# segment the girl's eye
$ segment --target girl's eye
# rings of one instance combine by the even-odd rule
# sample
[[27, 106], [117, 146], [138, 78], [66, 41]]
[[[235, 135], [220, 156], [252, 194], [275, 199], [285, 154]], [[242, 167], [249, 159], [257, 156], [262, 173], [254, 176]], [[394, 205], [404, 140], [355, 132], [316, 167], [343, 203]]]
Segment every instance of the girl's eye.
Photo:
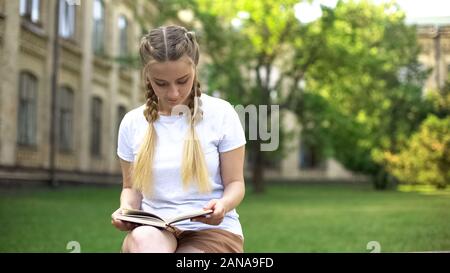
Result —
[[[155, 82], [157, 86], [162, 87], [163, 87], [167, 85], [167, 83], [161, 83]], [[187, 83], [189, 79], [186, 79], [186, 80], [178, 82], [178, 84], [182, 85]]]

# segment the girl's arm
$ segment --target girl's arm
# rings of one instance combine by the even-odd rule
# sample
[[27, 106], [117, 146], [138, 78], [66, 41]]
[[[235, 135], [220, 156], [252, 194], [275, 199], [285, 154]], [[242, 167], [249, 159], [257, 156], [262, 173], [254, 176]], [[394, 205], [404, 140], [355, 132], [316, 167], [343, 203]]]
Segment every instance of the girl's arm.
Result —
[[120, 159], [120, 163], [122, 171], [123, 183], [123, 187], [120, 198], [120, 208], [127, 208], [140, 209], [141, 205], [142, 198], [142, 194], [138, 191], [132, 188], [131, 174], [131, 170], [132, 166], [131, 163]]
[[241, 146], [241, 147], [224, 153], [220, 153], [220, 165], [221, 175], [224, 186], [224, 193], [222, 198], [211, 200], [205, 207], [205, 209], [213, 209], [213, 212], [208, 218], [202, 217], [195, 218], [194, 221], [198, 221], [212, 225], [217, 225], [221, 223], [226, 213], [237, 207], [243, 199], [245, 192], [245, 187], [243, 170], [245, 153], [245, 146]]
[[133, 229], [136, 225], [115, 219], [114, 215], [118, 214], [121, 209], [125, 208], [140, 209], [141, 205], [142, 198], [142, 194], [136, 190], [132, 189], [131, 172], [131, 163], [120, 159], [120, 163], [122, 172], [123, 182], [123, 186], [120, 198], [120, 208], [115, 211], [112, 216], [112, 224], [120, 230], [127, 231]]

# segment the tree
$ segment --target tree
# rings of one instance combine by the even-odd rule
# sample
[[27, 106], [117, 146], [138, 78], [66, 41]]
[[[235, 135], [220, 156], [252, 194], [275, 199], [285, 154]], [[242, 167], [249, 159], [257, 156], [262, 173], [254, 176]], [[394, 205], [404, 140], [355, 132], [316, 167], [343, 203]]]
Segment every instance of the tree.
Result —
[[445, 188], [450, 180], [450, 117], [440, 118], [434, 115], [430, 115], [422, 124], [418, 132], [414, 133], [404, 147], [396, 155], [386, 151], [384, 157], [388, 168], [402, 183], [417, 184], [430, 184], [440, 188]]
[[445, 86], [439, 90], [430, 90], [427, 95], [426, 99], [431, 102], [432, 108], [426, 120], [420, 125], [420, 129], [409, 138], [402, 146], [398, 153], [384, 152], [382, 159], [387, 168], [401, 183], [412, 184], [428, 184], [436, 186], [439, 189], [445, 188], [450, 180], [450, 80], [447, 80]]
[[[210, 88], [223, 91], [223, 95], [233, 103], [246, 105], [266, 105], [279, 104], [282, 99], [280, 94], [282, 79], [290, 76], [291, 71], [284, 71], [277, 68], [287, 65], [292, 60], [287, 60], [285, 50], [290, 48], [295, 36], [294, 28], [299, 24], [294, 15], [294, 6], [298, 1], [291, 0], [287, 1], [250, 1], [246, 0], [228, 1], [215, 1], [197, 0], [196, 16], [202, 23], [201, 32], [208, 56], [212, 59], [207, 68], [207, 79]], [[264, 188], [264, 163], [275, 156], [281, 157], [283, 152], [282, 147], [272, 153], [261, 151], [262, 140], [258, 138], [249, 142], [252, 172], [252, 183], [256, 192], [262, 192]], [[288, 134], [282, 131], [280, 136], [283, 140]], [[271, 121], [270, 110], [266, 121]], [[288, 92], [296, 92], [294, 90], [287, 88]], [[276, 72], [279, 76], [274, 76]]]
[[322, 51], [323, 55], [308, 72], [306, 79], [307, 85], [305, 93], [310, 95], [304, 99], [322, 100], [323, 107], [307, 107], [312, 103], [304, 102], [305, 107], [299, 111], [309, 113], [303, 124], [313, 121], [316, 126], [305, 134], [310, 134], [312, 138], [322, 139], [329, 156], [335, 157], [350, 170], [371, 175], [377, 188], [386, 188], [387, 173], [379, 158], [383, 151], [398, 151], [400, 143], [404, 142], [425, 117], [428, 107], [421, 94], [421, 88], [426, 75], [417, 61], [419, 50], [416, 40], [415, 28], [404, 25], [404, 17], [401, 12], [393, 11], [393, 4], [374, 5], [369, 1], [347, 2], [339, 2], [334, 10], [327, 10], [318, 25], [331, 20]]

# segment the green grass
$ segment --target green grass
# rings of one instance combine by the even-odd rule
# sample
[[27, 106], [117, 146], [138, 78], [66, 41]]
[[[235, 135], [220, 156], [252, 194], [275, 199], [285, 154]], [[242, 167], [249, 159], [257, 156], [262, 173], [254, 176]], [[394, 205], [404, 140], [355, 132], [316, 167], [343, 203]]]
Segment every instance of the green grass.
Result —
[[[375, 191], [368, 185], [305, 185], [281, 185], [269, 187], [264, 195], [256, 195], [248, 191], [245, 199], [238, 209], [244, 231], [246, 252], [370, 252], [366, 248], [368, 241], [379, 241], [382, 252], [450, 251], [450, 196], [447, 191], [442, 194], [424, 194], [419, 192]], [[82, 252], [118, 252], [125, 234], [116, 230], [110, 225], [110, 214], [118, 205], [119, 187], [80, 187], [64, 187], [54, 190], [47, 189], [7, 190], [0, 191], [0, 252], [71, 252], [65, 248], [69, 241], [79, 241]]]

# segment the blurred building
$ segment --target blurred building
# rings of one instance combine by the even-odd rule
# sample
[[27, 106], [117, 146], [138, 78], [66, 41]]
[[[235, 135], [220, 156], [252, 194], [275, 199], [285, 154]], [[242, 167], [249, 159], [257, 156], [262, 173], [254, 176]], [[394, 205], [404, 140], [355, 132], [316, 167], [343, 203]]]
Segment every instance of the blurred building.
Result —
[[422, 49], [422, 51], [419, 57], [420, 62], [427, 68], [431, 69], [431, 73], [426, 83], [425, 88], [427, 90], [438, 90], [442, 88], [447, 80], [449, 80], [450, 66], [450, 16], [448, 17], [419, 18], [412, 20], [410, 20], [409, 23], [417, 25], [418, 33], [418, 39]]
[[[141, 87], [139, 69], [126, 69], [115, 58], [137, 54], [137, 46], [141, 32], [139, 25], [134, 19], [130, 1], [97, 0], [87, 1], [71, 0], [0, 0], [0, 141], [0, 181], [20, 179], [49, 181], [53, 169], [57, 170], [55, 174], [58, 179], [71, 181], [94, 182], [120, 181], [120, 168], [116, 154], [116, 143], [118, 126], [124, 114], [144, 101], [144, 94]], [[55, 56], [54, 47], [56, 38], [60, 46], [59, 55], [57, 89], [59, 101], [57, 111], [57, 145], [52, 146], [52, 79]], [[56, 18], [56, 11], [59, 15], [59, 27], [55, 38]], [[143, 1], [131, 1], [140, 5]], [[59, 1], [59, 10], [55, 9]], [[55, 156], [52, 160], [52, 148]]]

